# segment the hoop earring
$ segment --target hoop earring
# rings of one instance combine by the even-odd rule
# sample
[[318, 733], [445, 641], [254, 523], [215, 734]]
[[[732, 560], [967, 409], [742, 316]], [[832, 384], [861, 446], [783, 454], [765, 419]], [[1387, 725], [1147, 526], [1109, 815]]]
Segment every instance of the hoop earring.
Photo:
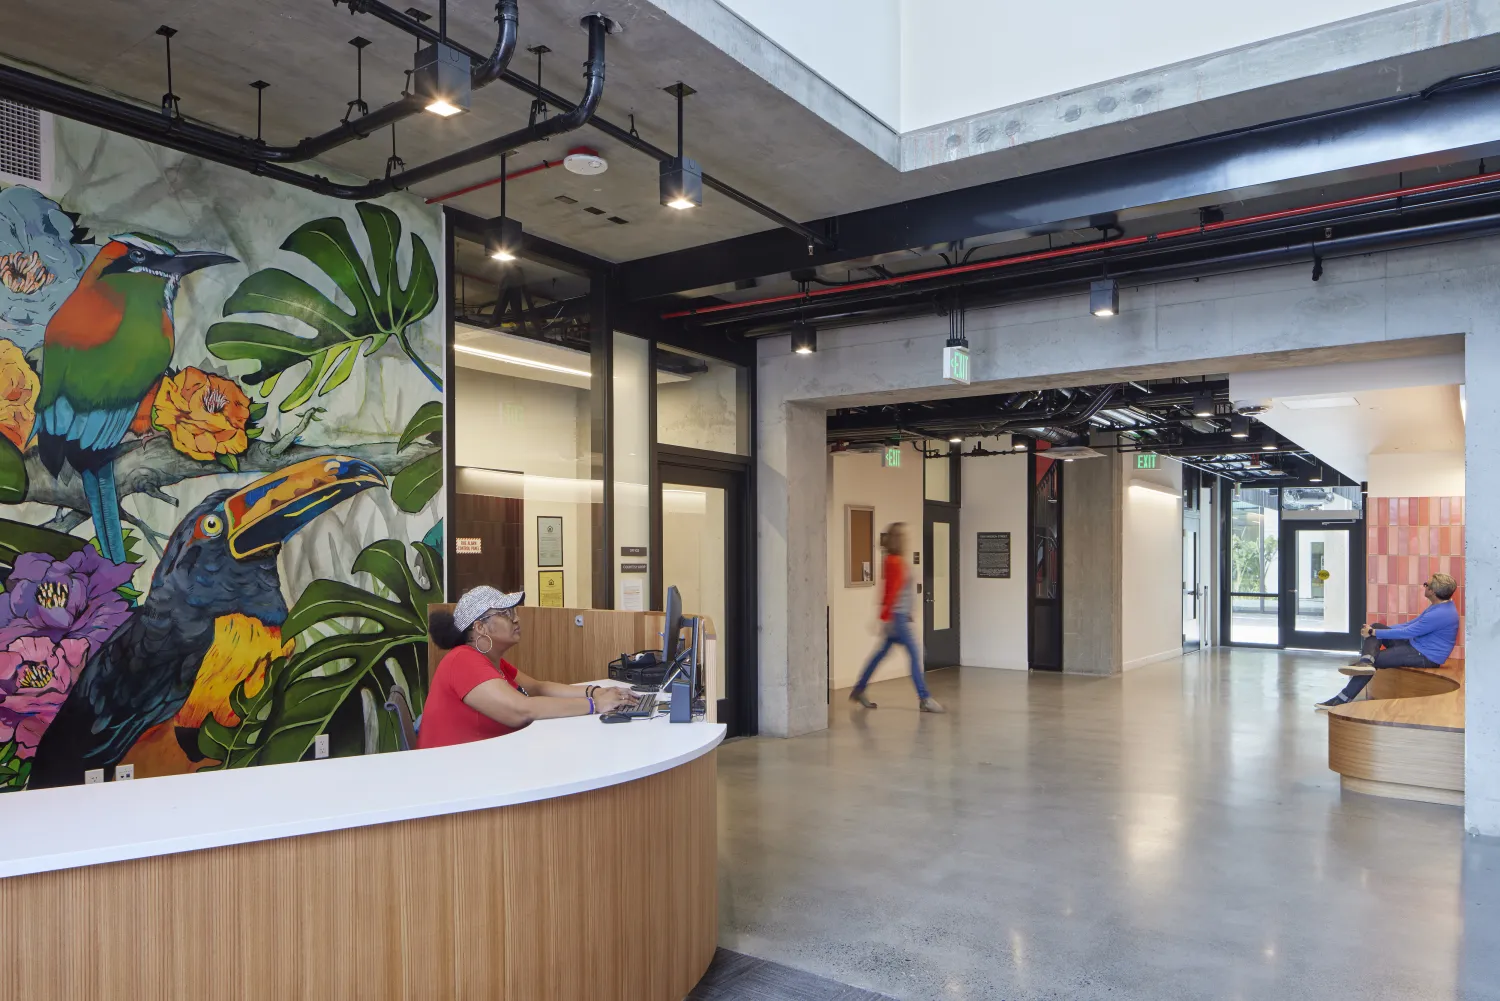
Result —
[[479, 638], [488, 641], [488, 645], [484, 648], [480, 648], [476, 639], [474, 645], [476, 650], [482, 654], [487, 655], [493, 651], [493, 640], [485, 634], [481, 634]]

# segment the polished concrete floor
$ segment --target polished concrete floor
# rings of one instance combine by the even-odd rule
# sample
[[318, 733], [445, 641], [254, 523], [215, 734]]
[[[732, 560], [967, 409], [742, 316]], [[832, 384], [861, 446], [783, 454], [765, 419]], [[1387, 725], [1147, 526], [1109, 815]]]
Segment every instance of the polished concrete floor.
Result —
[[780, 964], [748, 956], [720, 948], [703, 979], [685, 1001], [892, 1001], [885, 996], [840, 983]]
[[1465, 837], [1460, 809], [1344, 794], [1326, 764], [1326, 720], [1310, 707], [1339, 689], [1338, 657], [1238, 649], [1195, 654], [1104, 679], [962, 668], [933, 673], [928, 680], [949, 715], [919, 715], [907, 679], [871, 686], [879, 710], [856, 710], [837, 697], [828, 730], [791, 740], [755, 739], [733, 742], [720, 751], [721, 946], [901, 999], [1500, 999], [1500, 846]]

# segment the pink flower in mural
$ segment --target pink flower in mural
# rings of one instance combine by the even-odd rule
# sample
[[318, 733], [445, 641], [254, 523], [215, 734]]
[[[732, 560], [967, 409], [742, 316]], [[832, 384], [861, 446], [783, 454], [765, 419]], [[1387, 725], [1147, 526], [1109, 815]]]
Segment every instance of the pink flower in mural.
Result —
[[86, 642], [90, 655], [130, 618], [130, 608], [115, 589], [128, 582], [139, 563], [114, 564], [104, 558], [92, 547], [87, 547], [61, 561], [39, 552], [19, 555], [8, 579], [6, 592], [0, 595], [0, 649], [10, 649], [15, 641], [24, 637], [40, 637], [56, 642], [75, 638]]
[[43, 734], [63, 703], [70, 687], [89, 656], [89, 644], [83, 639], [64, 639], [58, 642], [39, 636], [17, 638], [0, 655], [0, 745], [15, 739], [19, 758], [32, 757]]

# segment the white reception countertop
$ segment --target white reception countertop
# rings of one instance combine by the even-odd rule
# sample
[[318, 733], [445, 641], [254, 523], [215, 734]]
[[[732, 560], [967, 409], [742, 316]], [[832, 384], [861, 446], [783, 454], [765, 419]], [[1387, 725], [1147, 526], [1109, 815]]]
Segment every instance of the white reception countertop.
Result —
[[710, 723], [672, 724], [663, 716], [616, 725], [602, 724], [596, 716], [539, 721], [511, 735], [458, 746], [6, 794], [0, 796], [0, 878], [525, 803], [589, 791], [660, 773], [707, 754], [724, 739], [725, 726]]

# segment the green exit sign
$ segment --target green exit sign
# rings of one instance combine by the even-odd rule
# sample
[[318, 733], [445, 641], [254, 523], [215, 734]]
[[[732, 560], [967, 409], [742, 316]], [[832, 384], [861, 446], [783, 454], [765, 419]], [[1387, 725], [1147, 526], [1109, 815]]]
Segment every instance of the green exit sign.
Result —
[[1136, 469], [1154, 469], [1158, 468], [1158, 457], [1157, 453], [1151, 452], [1144, 452], [1136, 454]]
[[883, 457], [883, 466], [886, 468], [896, 468], [901, 466], [902, 449], [900, 445], [894, 445], [886, 447]]

